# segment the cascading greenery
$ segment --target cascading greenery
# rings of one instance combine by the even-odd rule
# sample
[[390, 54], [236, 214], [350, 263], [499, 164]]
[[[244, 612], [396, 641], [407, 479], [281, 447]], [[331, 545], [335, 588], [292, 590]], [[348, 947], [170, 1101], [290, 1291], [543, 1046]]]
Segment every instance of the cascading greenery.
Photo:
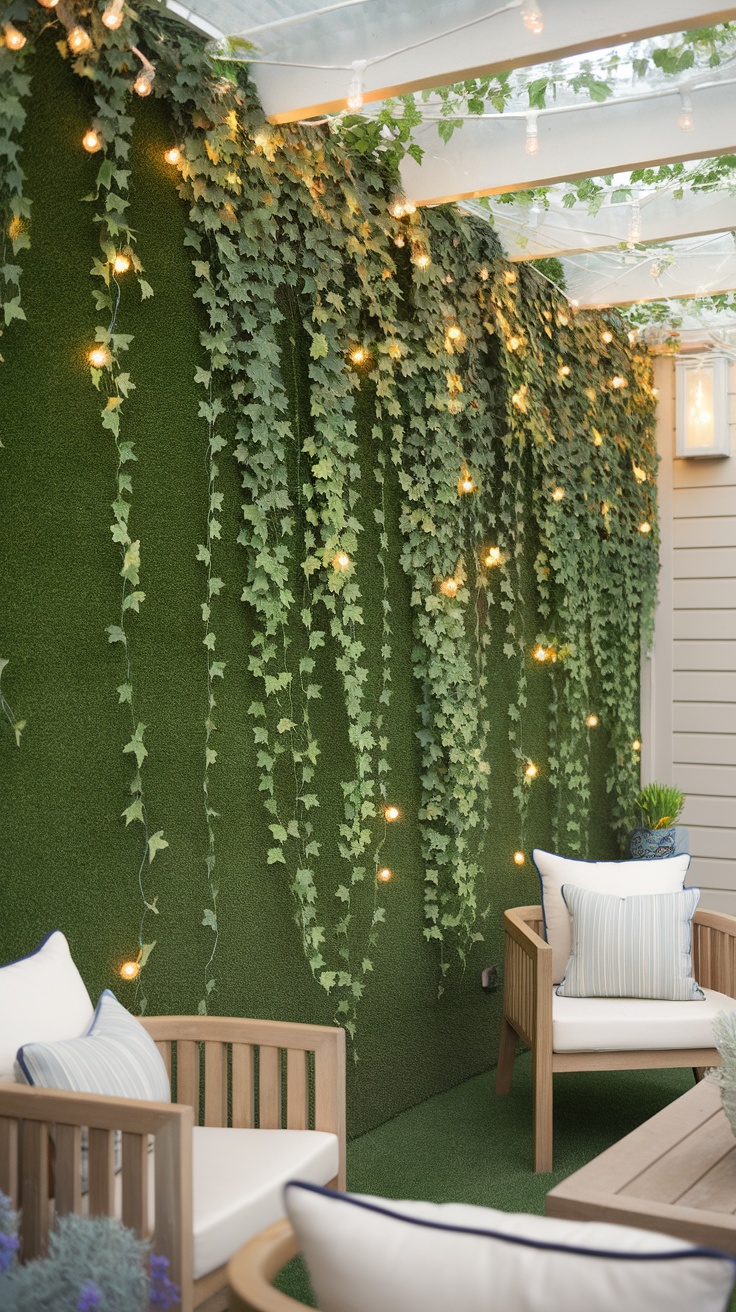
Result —
[[[210, 65], [193, 34], [149, 4], [110, 33], [89, 4], [74, 10], [89, 26], [93, 47], [74, 68], [92, 81], [103, 152], [93, 204], [103, 254], [92, 269], [105, 362], [91, 377], [104, 395], [103, 423], [115, 440], [117, 462], [113, 538], [122, 550], [122, 611], [107, 635], [125, 654], [125, 677], [117, 693], [131, 711], [132, 736], [123, 749], [137, 761], [125, 823], [142, 823], [148, 860], [167, 843], [161, 829], [149, 835], [143, 791], [144, 727], [134, 711], [131, 645], [126, 625], [140, 604], [140, 545], [131, 530], [133, 443], [124, 431], [124, 400], [133, 383], [117, 362], [132, 340], [119, 331], [115, 256], [122, 253], [142, 273], [126, 218], [133, 45], [157, 66], [155, 88], [173, 114], [171, 169], [186, 205], [197, 297], [203, 307], [200, 414], [207, 427], [206, 533], [196, 552], [204, 572], [203, 640], [207, 655], [203, 788], [207, 839], [207, 900], [201, 918], [209, 943], [200, 1011], [216, 989], [218, 923], [216, 689], [226, 670], [217, 653], [216, 605], [224, 584], [217, 562], [225, 522], [219, 466], [234, 460], [241, 484], [242, 601], [250, 623], [251, 726], [271, 840], [266, 861], [289, 882], [306, 958], [351, 1036], [389, 908], [391, 869], [382, 865], [395, 786], [390, 772], [392, 637], [386, 490], [392, 476], [400, 488], [401, 564], [410, 581], [421, 748], [421, 836], [426, 885], [423, 936], [438, 951], [440, 983], [481, 937], [489, 887], [488, 842], [500, 790], [514, 792], [522, 853], [529, 799], [537, 777], [550, 777], [557, 796], [558, 841], [569, 853], [583, 851], [590, 792], [587, 758], [594, 712], [611, 743], [610, 787], [617, 821], [623, 825], [637, 781], [638, 639], [651, 623], [656, 573], [655, 457], [650, 363], [630, 350], [622, 323], [575, 312], [533, 273], [509, 268], [489, 227], [446, 207], [398, 220], [386, 210], [387, 181], [369, 157], [357, 163], [320, 129], [275, 128], [267, 124], [241, 69]], [[330, 848], [314, 819], [326, 805], [320, 732], [327, 680], [345, 718], [347, 742], [338, 831]], [[531, 763], [524, 748], [528, 690], [541, 671], [534, 649], [542, 649], [552, 671], [549, 760]], [[489, 743], [499, 725], [510, 740], [513, 779], [493, 776]], [[382, 600], [380, 633], [365, 625], [365, 589], [378, 586]], [[26, 91], [14, 74], [0, 92], [0, 125]], [[0, 183], [13, 215], [22, 203], [16, 164]], [[374, 523], [365, 522], [365, 482], [376, 479]], [[515, 690], [510, 700], [495, 676], [502, 660]], [[144, 913], [159, 915], [155, 896], [141, 883]]]

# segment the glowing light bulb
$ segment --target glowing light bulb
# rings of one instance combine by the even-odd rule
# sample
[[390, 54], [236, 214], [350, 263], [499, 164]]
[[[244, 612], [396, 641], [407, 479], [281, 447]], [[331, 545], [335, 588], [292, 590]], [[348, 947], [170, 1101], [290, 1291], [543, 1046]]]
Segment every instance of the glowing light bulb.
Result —
[[565, 496], [565, 489], [559, 486], [554, 489], [552, 493], [552, 497], [553, 501], [557, 502], [561, 502]]
[[611, 386], [614, 388], [619, 389], [627, 386], [627, 381], [624, 377], [616, 375], [612, 378], [611, 382]]
[[447, 330], [446, 336], [452, 341], [458, 340], [462, 335], [462, 331], [458, 325], [451, 325]]
[[60, 0], [38, 0], [39, 4], [43, 7], [47, 9], [51, 9], [56, 7]]
[[123, 0], [111, 0], [103, 12], [101, 18], [102, 23], [111, 30], [117, 30], [121, 25], [123, 21]]
[[67, 45], [72, 54], [76, 55], [84, 53], [92, 48], [92, 40], [85, 28], [80, 25], [75, 25], [67, 32]]
[[524, 852], [519, 850], [514, 853], [513, 858], [514, 862], [519, 866], [523, 865], [525, 862], [525, 856]]
[[609, 330], [605, 330], [601, 335], [601, 339], [604, 344], [610, 344], [613, 340], [613, 333]]
[[603, 439], [602, 434], [595, 428], [593, 428], [593, 437], [594, 445], [598, 446], [602, 446]]
[[399, 808], [394, 805], [388, 805], [384, 807], [384, 814], [385, 818], [388, 822], [392, 822], [398, 820], [401, 814]]
[[352, 113], [359, 113], [364, 103], [364, 73], [367, 66], [367, 61], [353, 61], [352, 66], [353, 75], [349, 87], [346, 101], [347, 107]]
[[585, 723], [587, 727], [592, 728], [598, 726], [599, 722], [599, 718], [597, 714], [591, 712], [586, 718]]
[[486, 267], [482, 267], [479, 271], [478, 275], [481, 281], [487, 281], [489, 278], [489, 271]]
[[525, 770], [525, 777], [529, 779], [533, 779], [537, 777], [538, 773], [538, 766], [530, 761]]
[[652, 397], [656, 400], [659, 398], [660, 392], [658, 388], [653, 386], [650, 390]]
[[644, 521], [638, 526], [638, 530], [641, 534], [646, 535], [651, 532], [651, 525], [648, 521]]
[[526, 124], [525, 147], [526, 153], [531, 156], [536, 156], [539, 151], [538, 120], [538, 116], [536, 111], [532, 111], [526, 114]]
[[681, 93], [681, 111], [677, 119], [677, 126], [683, 131], [692, 131], [694, 128], [694, 117], [692, 100], [690, 95], [686, 93]]
[[535, 35], [541, 35], [544, 28], [544, 22], [543, 15], [537, 0], [524, 0], [520, 10], [521, 17], [526, 30]]
[[369, 353], [364, 346], [357, 346], [350, 351], [350, 359], [352, 363], [359, 366], [365, 364], [369, 359]]
[[563, 364], [559, 369], [559, 375], [562, 377], [567, 377], [571, 374], [571, 369], [569, 365]]
[[146, 97], [152, 93], [155, 76], [155, 69], [152, 67], [145, 67], [137, 75], [132, 86], [133, 91], [140, 97]]
[[[416, 267], [423, 268], [429, 267], [431, 263], [431, 259], [428, 253], [424, 251], [421, 251], [414, 255], [412, 261]], [[401, 244], [402, 246], [404, 244], [402, 239]], [[396, 244], [399, 244], [398, 239]]]
[[116, 273], [124, 273], [130, 270], [131, 264], [130, 258], [121, 252], [114, 257], [113, 268]]
[[521, 343], [520, 338], [516, 336], [511, 336], [507, 342], [507, 346], [510, 351], [516, 351], [520, 347]]
[[457, 581], [454, 577], [449, 577], [440, 582], [440, 590], [446, 597], [454, 597], [457, 593], [459, 589], [459, 585]]
[[388, 867], [384, 867], [377, 872], [377, 879], [382, 882], [389, 882], [393, 877], [393, 871]]
[[83, 135], [82, 142], [83, 148], [89, 153], [94, 153], [102, 149], [102, 141], [98, 133], [94, 129], [90, 129]]
[[164, 154], [164, 158], [167, 163], [173, 166], [177, 165], [181, 159], [181, 152], [180, 148], [175, 146], [166, 150]]
[[344, 572], [351, 566], [351, 560], [348, 554], [344, 552], [339, 552], [334, 556], [332, 563], [334, 569], [338, 572]]
[[404, 211], [407, 216], [413, 215], [416, 211], [417, 205], [410, 199], [406, 199], [404, 203]]
[[107, 347], [100, 345], [91, 349], [88, 354], [88, 359], [91, 366], [98, 369], [106, 367], [111, 362], [111, 356]]
[[533, 652], [533, 658], [540, 662], [544, 662], [548, 657], [549, 653], [548, 649], [541, 645], [538, 645]]
[[484, 559], [484, 565], [491, 567], [495, 566], [501, 563], [501, 551], [499, 547], [494, 546], [489, 548], [489, 549]]
[[468, 494], [473, 493], [476, 489], [476, 485], [467, 467], [464, 463], [462, 469], [457, 485], [457, 490], [459, 495]]
[[646, 470], [633, 463], [633, 471], [636, 482], [641, 484], [647, 481], [647, 474]]
[[138, 961], [128, 961], [121, 966], [119, 972], [120, 976], [125, 980], [131, 981], [137, 978], [140, 972], [140, 965]]
[[402, 218], [407, 214], [404, 197], [396, 196], [391, 201], [389, 205], [389, 213], [394, 217], [398, 219]]
[[6, 22], [2, 25], [5, 36], [5, 43], [8, 48], [13, 51], [17, 51], [23, 48], [27, 39], [25, 35], [10, 22]]
[[516, 272], [510, 269], [504, 270], [504, 280], [507, 285], [511, 285], [515, 284], [517, 280], [517, 276]]
[[632, 743], [632, 749], [636, 752], [640, 751], [642, 745], [640, 739], [635, 739]]

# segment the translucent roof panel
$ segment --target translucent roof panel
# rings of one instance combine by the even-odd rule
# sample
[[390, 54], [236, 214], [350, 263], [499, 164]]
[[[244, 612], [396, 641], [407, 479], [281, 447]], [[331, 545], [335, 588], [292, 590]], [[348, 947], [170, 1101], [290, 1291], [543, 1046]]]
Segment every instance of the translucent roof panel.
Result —
[[569, 298], [581, 306], [598, 307], [642, 301], [691, 296], [708, 296], [736, 288], [736, 236], [728, 232], [622, 251], [600, 251], [568, 256], [562, 260], [566, 292]]

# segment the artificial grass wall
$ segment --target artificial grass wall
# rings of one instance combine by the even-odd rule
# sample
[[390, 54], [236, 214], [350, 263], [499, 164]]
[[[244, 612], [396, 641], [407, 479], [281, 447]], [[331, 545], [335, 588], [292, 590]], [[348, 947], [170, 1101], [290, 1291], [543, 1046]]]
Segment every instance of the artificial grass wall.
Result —
[[[109, 530], [116, 464], [113, 442], [100, 426], [98, 394], [92, 388], [85, 356], [95, 322], [89, 271], [99, 248], [89, 200], [98, 163], [77, 148], [91, 115], [90, 87], [72, 73], [48, 38], [36, 55], [22, 159], [33, 204], [32, 249], [23, 255], [23, 297], [28, 322], [14, 324], [3, 340], [5, 361], [0, 370], [0, 655], [10, 660], [2, 684], [17, 716], [28, 720], [20, 749], [5, 725], [0, 736], [2, 867], [1, 959], [26, 953], [54, 926], [63, 929], [94, 999], [105, 986], [134, 1007], [133, 993], [116, 972], [136, 952], [141, 903], [137, 880], [141, 838], [119, 818], [129, 800], [130, 762], [120, 753], [129, 725], [114, 689], [121, 681], [120, 652], [108, 643], [104, 628], [116, 620], [121, 582]], [[119, 324], [135, 335], [128, 365], [137, 387], [126, 407], [126, 425], [136, 444], [133, 533], [142, 543], [146, 600], [130, 631], [139, 714], [147, 726], [146, 798], [153, 828], [163, 828], [170, 846], [155, 859], [157, 910], [146, 987], [151, 1012], [196, 1011], [213, 936], [201, 921], [208, 899], [202, 786], [207, 685], [201, 621], [202, 573], [195, 557], [207, 520], [206, 424], [198, 418], [201, 319], [185, 235], [185, 212], [161, 155], [172, 139], [166, 109], [158, 103], [139, 103], [132, 161], [132, 224], [154, 298], [141, 304], [134, 289], [124, 287]], [[394, 654], [389, 753], [394, 795], [405, 815], [389, 832], [385, 858], [395, 871], [369, 989], [361, 1003], [350, 1081], [350, 1131], [356, 1134], [495, 1062], [501, 995], [480, 992], [480, 969], [501, 962], [503, 908], [538, 899], [533, 869], [513, 867], [519, 828], [511, 792], [514, 767], [503, 710], [507, 672], [498, 646], [492, 650], [498, 716], [491, 729], [495, 808], [480, 904], [490, 909], [464, 975], [454, 968], [439, 999], [437, 954], [423, 938], [423, 871], [419, 854], [420, 772], [410, 589], [399, 562], [398, 489], [390, 471], [387, 492]], [[227, 662], [227, 676], [218, 690], [218, 759], [211, 800], [217, 811], [218, 941], [213, 1012], [331, 1023], [334, 1006], [306, 965], [284, 868], [265, 863], [270, 837], [259, 789], [249, 703], [259, 693], [247, 669], [251, 617], [240, 601], [244, 554], [236, 542], [241, 497], [236, 463], [224, 452], [219, 466], [224, 500], [216, 566], [226, 585], [218, 604], [218, 657]], [[347, 732], [328, 649], [320, 671], [326, 694], [314, 710], [323, 749], [318, 780], [322, 803], [314, 826], [327, 852], [334, 852], [343, 803], [339, 779], [349, 777]], [[541, 669], [531, 683], [524, 725], [526, 751], [541, 759], [547, 744], [549, 675]], [[603, 784], [607, 737], [602, 730], [592, 750], [595, 814], [590, 855], [609, 855], [613, 844]], [[531, 800], [526, 846], [550, 844], [552, 801], [548, 784], [540, 780]], [[284, 368], [295, 405], [306, 349], [298, 321], [286, 319]], [[359, 413], [366, 525], [374, 498], [368, 397]], [[367, 640], [374, 678], [380, 657], [380, 603], [365, 586]]]

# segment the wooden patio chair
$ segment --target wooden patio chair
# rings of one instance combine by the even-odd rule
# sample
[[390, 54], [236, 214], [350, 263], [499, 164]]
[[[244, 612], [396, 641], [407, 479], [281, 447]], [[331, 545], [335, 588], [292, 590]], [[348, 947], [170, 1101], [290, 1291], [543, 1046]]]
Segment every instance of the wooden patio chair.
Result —
[[[199, 1308], [214, 1312], [227, 1306], [226, 1280], [227, 1260], [195, 1279], [193, 1244], [193, 1221], [197, 1182], [193, 1177], [194, 1126], [263, 1130], [315, 1130], [336, 1136], [337, 1173], [323, 1184], [345, 1189], [345, 1034], [338, 1028], [247, 1019], [185, 1016], [145, 1018], [142, 1022], [160, 1050], [171, 1079], [174, 1103], [150, 1102], [49, 1090], [8, 1083], [0, 1084], [0, 1187], [22, 1213], [21, 1260], [44, 1255], [54, 1216], [85, 1211], [93, 1215], [117, 1215], [140, 1236], [150, 1237], [156, 1252], [170, 1259], [170, 1277], [181, 1287], [181, 1312]], [[274, 1168], [274, 1186], [278, 1186], [278, 1206], [234, 1243], [232, 1252], [280, 1213], [283, 1179], [297, 1173], [282, 1158]], [[88, 1127], [88, 1195], [81, 1198], [81, 1127]], [[274, 1140], [257, 1140], [260, 1178], [268, 1183], [268, 1155]], [[115, 1176], [114, 1132], [122, 1131], [122, 1171]], [[153, 1173], [148, 1138], [154, 1136]], [[242, 1182], [248, 1185], [247, 1157]]]
[[[606, 1050], [605, 1043], [606, 1008], [599, 1008], [599, 1038], [603, 1050], [555, 1050], [553, 1004], [557, 1000], [553, 992], [552, 948], [544, 939], [542, 910], [540, 905], [509, 909], [504, 916], [504, 993], [502, 1026], [495, 1092], [506, 1095], [510, 1088], [516, 1047], [520, 1040], [532, 1051], [534, 1171], [547, 1172], [553, 1169], [553, 1075], [560, 1072], [692, 1067], [698, 1080], [703, 1068], [720, 1065], [720, 1056], [712, 1042], [706, 1046], [675, 1046]], [[736, 997], [736, 916], [697, 909], [693, 922], [693, 975], [702, 988], [724, 996], [724, 1002]], [[622, 1003], [661, 1008], [704, 1005], [700, 1003], [643, 1002], [637, 999], [621, 999]], [[585, 999], [588, 1008], [595, 1008], [597, 1003], [610, 1003], [612, 999]]]

